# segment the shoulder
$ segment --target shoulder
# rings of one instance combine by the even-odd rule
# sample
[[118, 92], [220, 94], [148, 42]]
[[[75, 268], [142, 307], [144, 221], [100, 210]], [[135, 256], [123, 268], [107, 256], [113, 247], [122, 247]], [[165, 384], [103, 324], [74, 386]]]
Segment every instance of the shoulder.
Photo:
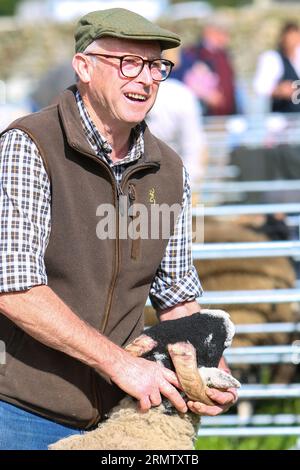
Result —
[[58, 105], [52, 105], [39, 111], [19, 118], [13, 122], [5, 129], [4, 133], [11, 132], [16, 133], [23, 136], [32, 141], [38, 146], [39, 140], [44, 140], [49, 141], [55, 130], [57, 131], [60, 127], [60, 122], [58, 114]]

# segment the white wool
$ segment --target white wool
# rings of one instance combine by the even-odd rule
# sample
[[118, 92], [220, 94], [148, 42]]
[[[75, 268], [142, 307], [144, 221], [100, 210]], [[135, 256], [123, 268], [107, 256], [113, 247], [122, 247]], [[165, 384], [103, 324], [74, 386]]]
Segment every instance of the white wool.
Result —
[[154, 357], [157, 363], [158, 362], [163, 363], [163, 362], [167, 357], [167, 355], [165, 354], [156, 352], [155, 354], [154, 352]]
[[230, 346], [235, 333], [235, 329], [234, 325], [230, 319], [230, 317], [228, 313], [222, 310], [217, 310], [201, 309], [201, 314], [206, 314], [210, 316], [219, 317], [224, 319], [225, 327], [227, 335], [227, 338], [224, 344], [225, 348], [229, 347]]
[[213, 334], [211, 332], [204, 341], [204, 345], [209, 347], [210, 344], [213, 338]]

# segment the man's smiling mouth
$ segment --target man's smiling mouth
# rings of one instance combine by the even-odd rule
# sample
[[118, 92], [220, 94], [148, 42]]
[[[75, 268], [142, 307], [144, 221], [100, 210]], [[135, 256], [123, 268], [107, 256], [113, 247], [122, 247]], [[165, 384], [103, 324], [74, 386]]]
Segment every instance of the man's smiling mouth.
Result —
[[145, 95], [143, 95], [136, 93], [125, 93], [126, 98], [127, 98], [132, 101], [146, 102], [147, 98]]

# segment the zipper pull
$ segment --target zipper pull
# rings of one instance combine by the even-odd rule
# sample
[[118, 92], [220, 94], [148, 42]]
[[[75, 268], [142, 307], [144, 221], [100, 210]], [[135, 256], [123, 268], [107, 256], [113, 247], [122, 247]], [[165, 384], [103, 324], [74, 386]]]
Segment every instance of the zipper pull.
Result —
[[130, 183], [128, 187], [128, 194], [129, 198], [132, 203], [136, 200], [136, 190], [134, 185]]
[[119, 204], [119, 212], [122, 218], [125, 214], [126, 208], [127, 205], [126, 200], [127, 199], [126, 196], [122, 190], [122, 189], [119, 183], [117, 186], [117, 192]]

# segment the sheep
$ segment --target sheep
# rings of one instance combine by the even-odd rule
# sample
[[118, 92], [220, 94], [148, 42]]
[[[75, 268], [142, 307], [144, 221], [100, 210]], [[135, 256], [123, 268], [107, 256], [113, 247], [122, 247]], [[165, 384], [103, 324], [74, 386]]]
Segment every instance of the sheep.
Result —
[[[189, 399], [208, 404], [214, 404], [206, 394], [206, 387], [211, 386], [222, 389], [240, 386], [239, 382], [226, 372], [217, 368], [219, 362], [225, 348], [230, 345], [234, 334], [234, 328], [228, 314], [220, 310], [203, 310], [190, 316], [160, 323], [150, 328], [125, 348], [131, 354], [160, 362], [164, 366], [176, 371], [183, 391], [182, 396], [186, 395]], [[49, 446], [49, 450], [192, 450], [200, 417], [190, 412], [183, 414], [178, 413], [168, 400], [164, 398], [160, 406], [151, 408], [146, 414], [138, 411], [136, 401], [128, 395], [111, 411], [107, 420], [100, 424], [98, 428], [81, 435], [72, 436], [61, 440]]]

